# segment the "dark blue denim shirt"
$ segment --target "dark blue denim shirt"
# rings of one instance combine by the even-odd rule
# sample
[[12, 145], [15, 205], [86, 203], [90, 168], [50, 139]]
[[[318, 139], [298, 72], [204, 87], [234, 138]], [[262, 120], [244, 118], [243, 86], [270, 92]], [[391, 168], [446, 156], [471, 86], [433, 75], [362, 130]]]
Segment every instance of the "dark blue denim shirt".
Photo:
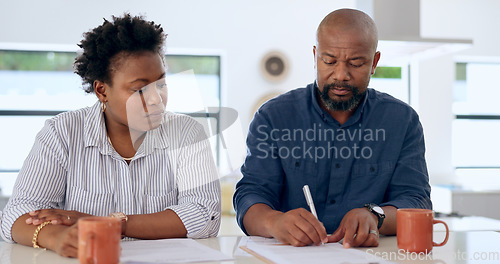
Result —
[[270, 100], [260, 107], [251, 122], [247, 139], [247, 157], [241, 169], [243, 177], [237, 184], [233, 200], [239, 226], [246, 232], [243, 226], [243, 218], [248, 209], [256, 203], [268, 204], [271, 208], [284, 212], [301, 207], [309, 209], [303, 194], [302, 187], [307, 184], [311, 191], [319, 219], [324, 225], [328, 233], [332, 233], [336, 230], [345, 214], [352, 209], [362, 207], [367, 203], [374, 203], [382, 206], [391, 205], [397, 208], [432, 208], [429, 180], [424, 156], [425, 152], [423, 130], [416, 112], [408, 105], [387, 94], [369, 88], [355, 113], [342, 125], [321, 108], [316, 97], [317, 85], [311, 84], [306, 87], [293, 90]]

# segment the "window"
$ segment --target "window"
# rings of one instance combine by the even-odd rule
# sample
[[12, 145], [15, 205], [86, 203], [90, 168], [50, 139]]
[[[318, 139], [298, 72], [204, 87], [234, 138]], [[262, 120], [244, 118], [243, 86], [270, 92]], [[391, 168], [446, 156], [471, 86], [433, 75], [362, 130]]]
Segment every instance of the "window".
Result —
[[500, 96], [500, 88], [496, 78], [500, 70], [500, 61], [488, 61], [464, 60], [456, 63], [456, 76], [453, 91], [453, 112], [455, 116], [452, 127], [453, 164], [456, 168], [458, 180], [468, 185], [474, 186], [481, 184], [486, 187], [499, 188], [499, 181], [491, 178], [500, 176], [500, 136], [500, 108], [497, 103]]
[[[16, 176], [32, 146], [36, 135], [40, 130], [47, 119], [61, 112], [93, 105], [98, 100], [94, 94], [86, 94], [81, 88], [81, 78], [75, 74], [72, 65], [76, 55], [76, 51], [42, 51], [5, 49], [0, 51], [0, 123], [3, 128], [0, 132], [0, 145], [3, 149], [0, 153], [0, 190], [6, 195], [10, 195]], [[192, 116], [204, 125], [209, 135], [217, 135], [220, 130], [221, 86], [221, 56], [217, 54], [185, 54], [174, 53], [166, 55], [167, 71], [167, 80], [169, 91], [167, 110], [187, 114]], [[220, 164], [220, 137], [211, 137], [212, 148], [216, 162]]]
[[382, 66], [376, 68], [375, 74], [371, 78], [369, 87], [373, 88], [379, 91], [387, 93], [400, 100], [409, 104], [410, 100], [410, 95], [408, 81], [408, 67], [398, 66]]

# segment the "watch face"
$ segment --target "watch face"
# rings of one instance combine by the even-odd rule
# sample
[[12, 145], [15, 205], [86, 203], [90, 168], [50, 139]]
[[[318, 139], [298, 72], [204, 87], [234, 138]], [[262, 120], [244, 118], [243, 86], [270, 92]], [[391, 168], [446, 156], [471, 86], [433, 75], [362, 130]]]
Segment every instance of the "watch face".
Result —
[[384, 214], [384, 212], [381, 207], [377, 206], [373, 206], [375, 207], [371, 207], [373, 208], [371, 209], [379, 214]]

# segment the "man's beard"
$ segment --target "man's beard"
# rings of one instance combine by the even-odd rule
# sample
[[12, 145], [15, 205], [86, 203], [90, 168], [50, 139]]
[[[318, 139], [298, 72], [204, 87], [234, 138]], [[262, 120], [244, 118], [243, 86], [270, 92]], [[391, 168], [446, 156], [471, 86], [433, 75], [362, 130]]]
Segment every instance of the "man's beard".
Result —
[[[328, 110], [339, 111], [350, 111], [356, 108], [366, 92], [366, 90], [361, 94], [358, 87], [342, 83], [330, 83], [332, 84], [327, 84], [323, 86], [323, 91], [317, 90], [320, 97], [325, 106]], [[350, 90], [352, 94], [351, 98], [347, 100], [333, 100], [329, 95], [329, 90], [336, 88], [334, 87]]]

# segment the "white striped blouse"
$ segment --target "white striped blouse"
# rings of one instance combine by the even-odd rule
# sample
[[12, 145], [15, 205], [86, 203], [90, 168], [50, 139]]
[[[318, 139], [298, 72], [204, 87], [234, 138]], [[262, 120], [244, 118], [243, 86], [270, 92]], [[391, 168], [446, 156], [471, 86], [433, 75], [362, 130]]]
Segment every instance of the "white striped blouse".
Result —
[[26, 213], [37, 209], [54, 208], [77, 211], [99, 216], [106, 216], [113, 212], [122, 212], [126, 214], [147, 214], [171, 209], [179, 216], [187, 231], [187, 236], [193, 238], [203, 238], [217, 235], [220, 224], [221, 209], [220, 200], [221, 190], [209, 143], [202, 126], [191, 117], [167, 112], [161, 126], [148, 132], [142, 144], [129, 164], [118, 154], [108, 142], [103, 115], [98, 101], [94, 106], [60, 114], [46, 121], [45, 125], [36, 137], [34, 145], [18, 175], [12, 195], [4, 210], [1, 222], [1, 233], [5, 240], [12, 242], [11, 228], [16, 219]]

